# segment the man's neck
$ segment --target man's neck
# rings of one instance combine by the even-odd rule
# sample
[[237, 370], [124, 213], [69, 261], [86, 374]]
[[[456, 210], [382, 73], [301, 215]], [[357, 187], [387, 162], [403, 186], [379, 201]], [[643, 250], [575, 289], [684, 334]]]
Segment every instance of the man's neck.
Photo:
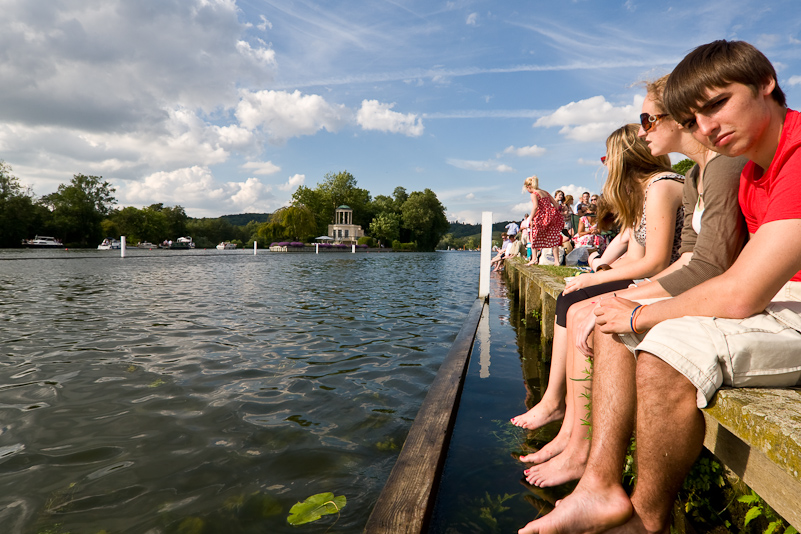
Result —
[[787, 108], [779, 105], [779, 104], [771, 100], [770, 111], [770, 121], [767, 127], [760, 137], [760, 141], [756, 145], [748, 157], [765, 172], [770, 165], [777, 151], [781, 136], [787, 112]]

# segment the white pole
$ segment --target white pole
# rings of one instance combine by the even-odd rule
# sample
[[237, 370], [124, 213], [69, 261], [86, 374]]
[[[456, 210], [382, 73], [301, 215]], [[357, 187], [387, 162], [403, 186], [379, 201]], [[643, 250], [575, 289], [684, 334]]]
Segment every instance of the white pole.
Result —
[[355, 249], [356, 245], [354, 244], [352, 244], [352, 253], [355, 253]]
[[254, 252], [254, 256], [257, 255], [257, 241], [254, 241], [254, 250], [253, 248]]
[[125, 258], [126, 252], [126, 236], [121, 236], [121, 244], [120, 248], [121, 252], [121, 258]]
[[491, 261], [492, 217], [492, 212], [482, 212], [482, 227], [480, 249], [480, 266], [479, 289], [479, 298], [486, 298], [489, 294], [490, 271]]
[[319, 254], [319, 243], [315, 243], [315, 253], [318, 254]]

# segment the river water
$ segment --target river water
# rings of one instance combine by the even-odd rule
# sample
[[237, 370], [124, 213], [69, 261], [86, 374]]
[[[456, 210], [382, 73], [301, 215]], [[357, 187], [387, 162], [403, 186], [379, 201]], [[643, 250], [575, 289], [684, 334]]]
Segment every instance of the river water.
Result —
[[[3, 533], [200, 533], [361, 532], [427, 390], [477, 294], [478, 253], [388, 254], [357, 253], [296, 254], [208, 251], [132, 251], [122, 260], [118, 251], [0, 251], [0, 525]], [[339, 514], [302, 527], [287, 525], [290, 506], [323, 491], [346, 496], [347, 504]]]

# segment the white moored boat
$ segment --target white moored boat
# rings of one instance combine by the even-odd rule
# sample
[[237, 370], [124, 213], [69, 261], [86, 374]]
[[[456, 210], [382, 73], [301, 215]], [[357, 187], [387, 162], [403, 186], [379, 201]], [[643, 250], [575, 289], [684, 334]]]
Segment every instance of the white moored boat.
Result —
[[121, 241], [116, 239], [111, 238], [107, 238], [96, 248], [99, 250], [119, 250], [121, 247]]
[[23, 240], [22, 245], [27, 248], [62, 248], [63, 246], [62, 242], [54, 237], [42, 236], [37, 235], [34, 239], [30, 240]]
[[237, 245], [233, 243], [227, 242], [222, 242], [215, 247], [219, 250], [232, 250], [236, 249]]

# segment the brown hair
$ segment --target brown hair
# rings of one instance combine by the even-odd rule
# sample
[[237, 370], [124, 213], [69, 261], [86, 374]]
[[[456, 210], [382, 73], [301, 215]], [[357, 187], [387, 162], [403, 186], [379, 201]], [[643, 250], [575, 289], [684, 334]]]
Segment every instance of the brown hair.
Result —
[[673, 172], [667, 155], [653, 156], [646, 142], [638, 137], [639, 124], [628, 124], [614, 131], [607, 139], [606, 166], [608, 170], [608, 177], [603, 188], [603, 196], [610, 210], [615, 213], [615, 220], [622, 229], [634, 227], [641, 219], [644, 200], [643, 184], [656, 174], [663, 172]]
[[745, 41], [734, 41], [718, 40], [711, 43], [697, 47], [681, 61], [670, 75], [665, 86], [663, 100], [666, 110], [680, 123], [689, 118], [703, 99], [708, 89], [722, 87], [731, 83], [740, 83], [749, 87], [756, 96], [761, 86], [775, 79], [776, 84], [771, 96], [781, 106], [786, 106], [786, 96], [779, 86], [775, 69], [765, 55]]

